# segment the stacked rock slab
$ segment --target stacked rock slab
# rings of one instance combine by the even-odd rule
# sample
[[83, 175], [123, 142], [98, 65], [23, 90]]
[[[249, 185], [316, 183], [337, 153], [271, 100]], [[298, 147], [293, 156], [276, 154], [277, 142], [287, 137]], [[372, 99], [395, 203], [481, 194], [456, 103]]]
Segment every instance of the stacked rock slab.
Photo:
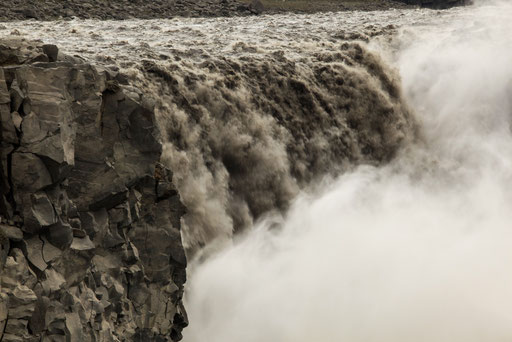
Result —
[[180, 219], [185, 210], [173, 185], [171, 171], [159, 164], [161, 149], [153, 108], [138, 89], [117, 81], [122, 79], [115, 71], [98, 69], [73, 57], [59, 55], [57, 47], [49, 45], [40, 46], [21, 41], [5, 40], [0, 43], [0, 113], [1, 117], [0, 220], [0, 338], [2, 342], [29, 341], [179, 341], [187, 320], [182, 301], [186, 262], [181, 240]]

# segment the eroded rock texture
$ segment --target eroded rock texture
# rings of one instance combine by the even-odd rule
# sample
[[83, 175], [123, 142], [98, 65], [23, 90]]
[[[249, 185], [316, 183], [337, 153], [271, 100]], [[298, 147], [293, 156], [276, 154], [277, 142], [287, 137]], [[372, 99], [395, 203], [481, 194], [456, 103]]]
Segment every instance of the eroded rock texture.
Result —
[[172, 182], [172, 173], [159, 162], [162, 148], [156, 127], [153, 108], [138, 89], [119, 83], [115, 72], [100, 70], [75, 58], [59, 54], [55, 45], [37, 46], [17, 41], [0, 41], [0, 112], [1, 118], [0, 219], [0, 338], [1, 342], [24, 341], [176, 341], [181, 339], [181, 330], [188, 323], [182, 303], [186, 261], [180, 234], [180, 219], [185, 211]]
[[111, 20], [138, 18], [148, 19], [163, 18], [171, 18], [175, 16], [194, 17], [211, 17], [260, 14], [264, 9], [259, 0], [246, 1], [234, 0], [109, 0], [47, 0], [43, 1], [23, 0], [12, 0], [2, 3], [3, 10], [0, 16], [0, 21], [29, 19], [46, 20], [71, 19], [73, 18]]

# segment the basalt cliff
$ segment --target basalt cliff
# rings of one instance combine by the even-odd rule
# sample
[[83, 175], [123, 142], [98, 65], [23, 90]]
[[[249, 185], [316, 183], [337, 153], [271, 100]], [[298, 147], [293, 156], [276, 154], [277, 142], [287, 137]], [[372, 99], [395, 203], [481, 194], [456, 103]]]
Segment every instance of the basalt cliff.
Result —
[[98, 69], [75, 58], [60, 54], [54, 45], [35, 46], [16, 41], [3, 41], [0, 47], [1, 178], [0, 213], [0, 340], [4, 342], [25, 341], [164, 341], [179, 340], [187, 319], [182, 303], [186, 261], [180, 234], [180, 218], [186, 212], [173, 185], [171, 171], [160, 163], [162, 149], [152, 106], [143, 97], [141, 91], [117, 81], [117, 73]]

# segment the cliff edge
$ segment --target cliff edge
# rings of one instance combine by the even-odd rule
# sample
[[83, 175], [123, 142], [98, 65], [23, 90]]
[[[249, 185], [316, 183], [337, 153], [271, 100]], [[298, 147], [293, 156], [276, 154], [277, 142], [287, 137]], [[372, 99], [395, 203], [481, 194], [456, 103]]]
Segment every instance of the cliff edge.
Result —
[[0, 112], [1, 116], [0, 223], [0, 340], [4, 342], [25, 341], [179, 341], [187, 320], [182, 301], [186, 262], [180, 234], [180, 218], [186, 211], [172, 182], [172, 173], [160, 163], [162, 149], [152, 107], [139, 90], [122, 82], [116, 72], [97, 68], [76, 58], [60, 54], [55, 45], [38, 45], [17, 40], [0, 41]]

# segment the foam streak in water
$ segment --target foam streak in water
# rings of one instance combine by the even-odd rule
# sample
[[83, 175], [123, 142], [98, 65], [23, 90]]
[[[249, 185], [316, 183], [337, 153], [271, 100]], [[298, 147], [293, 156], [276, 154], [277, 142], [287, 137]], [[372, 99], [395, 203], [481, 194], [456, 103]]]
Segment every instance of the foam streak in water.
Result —
[[392, 45], [399, 48], [392, 54], [403, 78], [404, 92], [421, 119], [423, 142], [405, 149], [400, 157], [384, 168], [362, 167], [325, 185], [314, 194], [300, 196], [284, 218], [272, 218], [262, 222], [248, 235], [220, 254], [195, 268], [189, 283], [188, 303], [191, 325], [184, 338], [188, 342], [228, 342], [385, 341], [394, 342], [426, 341], [430, 342], [507, 341], [512, 340], [512, 234], [511, 223], [512, 138], [510, 130], [512, 87], [512, 38], [512, 4], [492, 2], [480, 4], [477, 8], [454, 11], [453, 18], [434, 20], [427, 26], [412, 26], [403, 28]]

